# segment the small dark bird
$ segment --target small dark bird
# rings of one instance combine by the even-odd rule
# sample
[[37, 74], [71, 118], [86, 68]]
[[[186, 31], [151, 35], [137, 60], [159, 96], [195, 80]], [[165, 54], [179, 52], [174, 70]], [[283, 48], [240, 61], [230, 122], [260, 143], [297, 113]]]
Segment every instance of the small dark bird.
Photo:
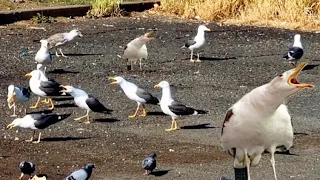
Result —
[[20, 180], [25, 176], [23, 175], [29, 175], [31, 180], [31, 176], [33, 172], [34, 174], [35, 169], [35, 165], [31, 162], [22, 161], [19, 165], [20, 171], [21, 171], [21, 175], [19, 179]]
[[156, 155], [157, 154], [153, 153], [151, 154], [146, 158], [143, 160], [142, 165], [142, 166], [146, 171], [144, 175], [148, 175], [153, 172], [153, 171], [156, 167]]
[[89, 180], [90, 177], [92, 173], [92, 169], [95, 168], [94, 164], [90, 163], [91, 164], [87, 164], [85, 167], [74, 172], [64, 179], [65, 180]]
[[303, 49], [301, 41], [301, 36], [298, 34], [297, 33], [294, 37], [294, 42], [293, 46], [289, 48], [289, 51], [285, 54], [284, 54], [283, 58], [287, 60], [289, 60], [289, 62], [295, 66], [296, 66], [298, 60], [302, 57], [304, 52]]

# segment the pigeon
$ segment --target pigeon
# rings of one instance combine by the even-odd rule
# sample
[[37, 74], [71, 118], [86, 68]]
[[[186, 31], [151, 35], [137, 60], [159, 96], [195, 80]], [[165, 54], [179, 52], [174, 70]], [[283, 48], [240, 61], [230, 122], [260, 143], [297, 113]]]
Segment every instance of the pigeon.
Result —
[[153, 153], [151, 154], [146, 158], [142, 161], [142, 166], [146, 171], [144, 175], [148, 175], [153, 172], [153, 171], [156, 167], [156, 155], [157, 154]]
[[92, 173], [92, 169], [95, 168], [95, 165], [91, 163], [89, 165], [88, 163], [85, 167], [74, 172], [64, 179], [65, 180], [89, 180], [90, 177]]
[[29, 175], [31, 178], [32, 173], [33, 174], [35, 170], [35, 164], [31, 163], [33, 162], [22, 161], [19, 165], [20, 171], [21, 171], [21, 175], [19, 179], [20, 180], [25, 176], [23, 175]]

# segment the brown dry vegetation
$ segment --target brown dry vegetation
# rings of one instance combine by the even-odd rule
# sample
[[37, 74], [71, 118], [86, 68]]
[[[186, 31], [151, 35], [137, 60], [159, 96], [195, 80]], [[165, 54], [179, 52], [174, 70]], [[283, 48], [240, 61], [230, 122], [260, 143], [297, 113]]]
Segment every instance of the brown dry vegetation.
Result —
[[252, 25], [279, 27], [291, 29], [310, 30], [317, 30], [320, 26], [320, 18], [319, 14], [320, 2], [317, 0], [213, 0], [162, 0], [160, 10], [176, 14], [188, 18], [194, 18], [198, 15], [202, 20], [217, 21], [229, 24]]

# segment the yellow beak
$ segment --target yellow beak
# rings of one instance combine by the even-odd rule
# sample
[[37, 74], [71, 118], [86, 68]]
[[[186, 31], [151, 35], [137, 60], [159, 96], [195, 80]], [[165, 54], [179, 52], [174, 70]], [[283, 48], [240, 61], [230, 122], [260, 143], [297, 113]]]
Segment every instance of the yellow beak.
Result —
[[59, 91], [60, 92], [66, 92], [66, 86], [62, 85], [58, 86], [60, 87], [65, 88]]
[[204, 30], [207, 31], [211, 31], [211, 29], [207, 28], [209, 29]]
[[33, 76], [29, 73], [24, 76], [28, 77], [32, 77]]
[[160, 86], [158, 84], [153, 87], [155, 88], [160, 88]]
[[299, 65], [299, 66], [292, 70], [294, 71], [290, 76], [288, 79], [287, 83], [292, 86], [295, 86], [301, 88], [312, 88], [315, 86], [311, 84], [302, 84], [304, 83], [300, 84], [297, 80], [297, 78], [299, 74], [308, 63], [306, 62], [304, 62]]
[[110, 77], [107, 79], [111, 80], [115, 80], [116, 81], [114, 81], [109, 84], [113, 85], [117, 85], [117, 82], [115, 79], [114, 77]]
[[7, 126], [7, 130], [8, 128], [9, 130], [13, 128], [13, 126], [14, 125], [10, 124]]
[[153, 32], [149, 32], [145, 34], [145, 37], [149, 39], [150, 40], [154, 40], [156, 38], [152, 37], [151, 38], [151, 33]]

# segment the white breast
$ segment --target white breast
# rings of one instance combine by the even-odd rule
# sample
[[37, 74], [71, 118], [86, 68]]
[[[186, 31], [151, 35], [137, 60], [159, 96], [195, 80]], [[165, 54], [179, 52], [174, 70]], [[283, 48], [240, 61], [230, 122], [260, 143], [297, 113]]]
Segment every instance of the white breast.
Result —
[[173, 100], [169, 101], [165, 101], [161, 100], [160, 103], [161, 111], [162, 109], [163, 113], [172, 117], [175, 118], [180, 117], [171, 112], [168, 106], [170, 105]]
[[83, 109], [89, 109], [88, 105], [86, 103], [86, 98], [87, 100], [88, 96], [82, 96], [80, 97], [75, 97], [74, 100], [77, 106]]

